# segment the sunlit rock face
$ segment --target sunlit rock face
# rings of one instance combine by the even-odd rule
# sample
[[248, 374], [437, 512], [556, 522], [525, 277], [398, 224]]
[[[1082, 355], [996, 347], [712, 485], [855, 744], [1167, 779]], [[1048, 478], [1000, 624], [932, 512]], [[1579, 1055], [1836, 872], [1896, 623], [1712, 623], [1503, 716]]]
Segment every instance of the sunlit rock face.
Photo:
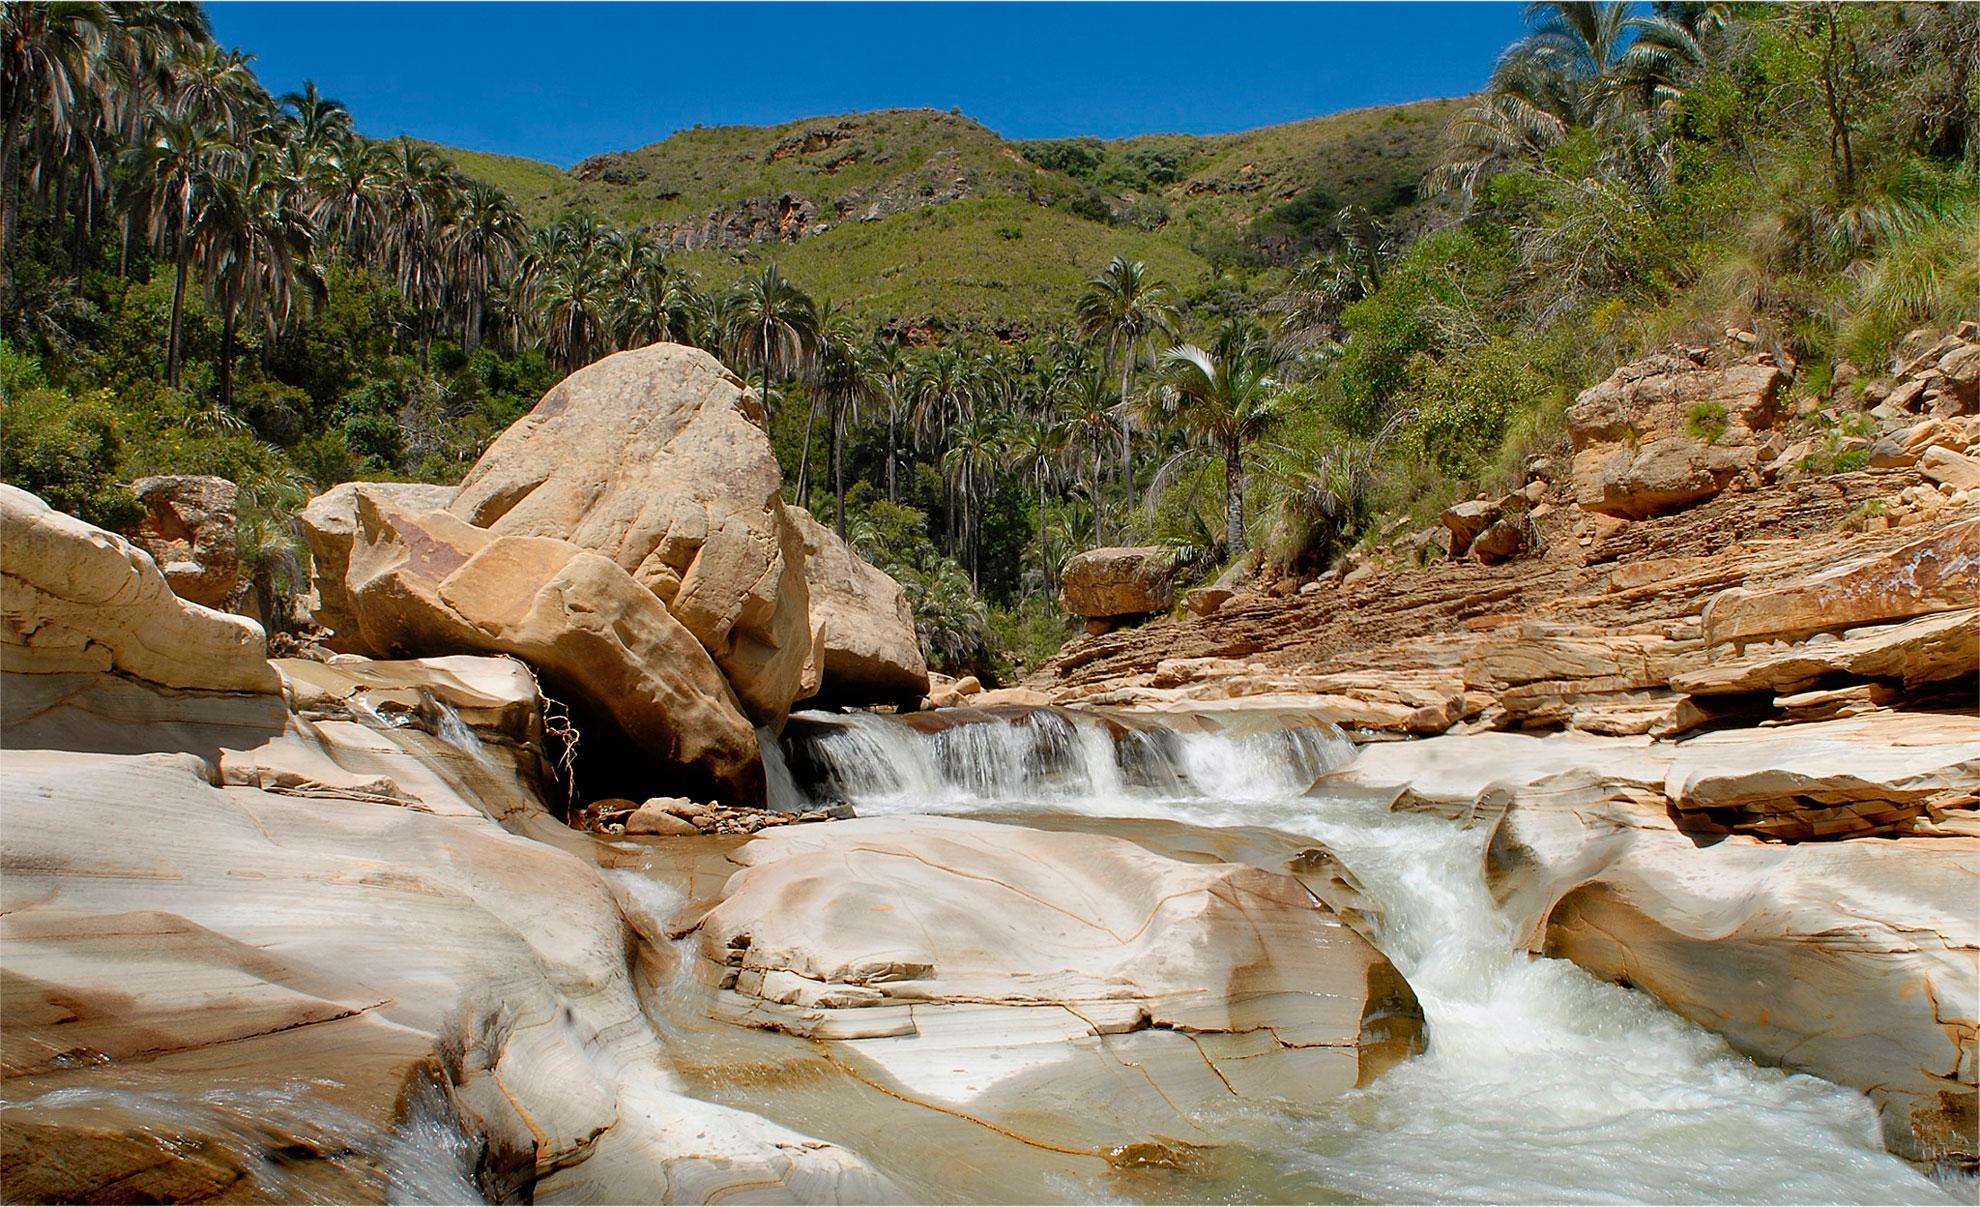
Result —
[[1321, 1102], [1369, 1079], [1417, 1047], [1420, 1019], [1410, 992], [1385, 958], [1289, 877], [1235, 864], [1181, 862], [1117, 838], [943, 818], [867, 819], [757, 837], [732, 857], [744, 865], [722, 891], [722, 901], [698, 922], [699, 977], [715, 991], [709, 1008], [717, 1018], [831, 1042], [842, 1061], [936, 1111], [959, 1111], [1048, 1145], [1097, 1152], [1158, 1137], [1200, 1138], [1191, 1111], [1239, 1097]]
[[240, 568], [237, 553], [237, 486], [226, 479], [212, 476], [175, 475], [138, 478], [131, 489], [146, 510], [131, 537], [151, 555], [177, 595], [214, 609], [225, 607], [238, 586]]
[[786, 509], [802, 536], [812, 623], [818, 631], [820, 663], [815, 695], [818, 701], [843, 704], [918, 703], [929, 691], [929, 677], [909, 603], [901, 585], [862, 558], [833, 530], [799, 507]]

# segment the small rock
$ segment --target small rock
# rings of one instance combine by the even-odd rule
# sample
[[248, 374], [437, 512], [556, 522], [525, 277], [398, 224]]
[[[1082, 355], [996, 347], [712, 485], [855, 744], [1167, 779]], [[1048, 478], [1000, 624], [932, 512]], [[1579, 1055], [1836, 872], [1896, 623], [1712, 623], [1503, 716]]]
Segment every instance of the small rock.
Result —
[[1310, 581], [1299, 586], [1297, 594], [1301, 596], [1312, 596], [1318, 594], [1322, 589], [1322, 585], [1317, 581]]
[[639, 807], [625, 822], [625, 832], [630, 835], [677, 836], [691, 836], [700, 834], [701, 830], [695, 823], [669, 812], [665, 806], [674, 802], [663, 798], [657, 798]]
[[1521, 521], [1501, 519], [1482, 532], [1473, 543], [1472, 551], [1480, 562], [1489, 565], [1499, 564], [1517, 556], [1528, 546], [1527, 525]]

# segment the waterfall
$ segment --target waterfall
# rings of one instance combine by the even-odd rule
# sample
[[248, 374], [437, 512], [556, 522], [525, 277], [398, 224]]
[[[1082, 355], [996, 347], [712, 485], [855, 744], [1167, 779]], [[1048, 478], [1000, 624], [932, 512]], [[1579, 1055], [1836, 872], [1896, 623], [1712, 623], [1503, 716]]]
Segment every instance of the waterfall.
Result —
[[1205, 710], [1157, 720], [1139, 716], [1040, 708], [921, 719], [864, 714], [799, 713], [792, 718], [783, 753], [796, 789], [809, 799], [846, 801], [864, 813], [970, 811], [1038, 801], [1072, 812], [1108, 812], [1131, 799], [1153, 807], [1163, 801], [1211, 797], [1232, 801], [1279, 799], [1304, 792], [1318, 776], [1352, 758], [1353, 746], [1336, 726], [1309, 716], [1241, 710]]
[[757, 734], [766, 780], [766, 805], [772, 810], [780, 812], [799, 812], [805, 807], [806, 802], [796, 785], [787, 764], [777, 735], [767, 728], [758, 728]]

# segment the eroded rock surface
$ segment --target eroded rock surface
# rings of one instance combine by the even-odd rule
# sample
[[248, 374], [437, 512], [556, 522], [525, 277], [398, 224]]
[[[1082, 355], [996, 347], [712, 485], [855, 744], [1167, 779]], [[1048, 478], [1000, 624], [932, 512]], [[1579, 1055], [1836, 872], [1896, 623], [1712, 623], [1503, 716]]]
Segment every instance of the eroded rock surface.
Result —
[[1180, 862], [1121, 839], [942, 818], [857, 819], [760, 835], [732, 856], [743, 864], [698, 926], [701, 976], [715, 988], [718, 1017], [828, 1041], [898, 1093], [1054, 1146], [1099, 1150], [1156, 1136], [1198, 1138], [1189, 1110], [1237, 1095], [1320, 1101], [1364, 1081], [1414, 1047], [1420, 1022], [1412, 996], [1386, 960], [1289, 877], [1233, 864]]
[[0, 484], [0, 546], [6, 550], [0, 577], [0, 665], [11, 674], [115, 673], [163, 687], [223, 692], [267, 693], [277, 689], [277, 680], [266, 659], [265, 634], [254, 621], [218, 612], [178, 598], [151, 557], [122, 538], [48, 507], [38, 496]]

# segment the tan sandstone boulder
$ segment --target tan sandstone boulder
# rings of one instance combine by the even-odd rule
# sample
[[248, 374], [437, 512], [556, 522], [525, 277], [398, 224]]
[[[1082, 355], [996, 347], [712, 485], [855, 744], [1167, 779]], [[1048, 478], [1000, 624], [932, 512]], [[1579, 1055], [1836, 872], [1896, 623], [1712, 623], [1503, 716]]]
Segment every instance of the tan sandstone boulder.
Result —
[[279, 680], [266, 658], [265, 634], [253, 621], [211, 610], [177, 597], [152, 557], [124, 539], [53, 509], [36, 496], [8, 485], [0, 487], [0, 665], [9, 673], [47, 674], [112, 672], [164, 687], [202, 691], [269, 693], [279, 690]]
[[813, 625], [821, 630], [822, 664], [816, 699], [850, 705], [915, 702], [929, 692], [929, 675], [916, 632], [912, 610], [900, 584], [861, 557], [832, 531], [800, 507], [786, 509], [802, 536], [805, 553], [804, 566]]
[[781, 475], [755, 396], [707, 352], [681, 345], [658, 344], [609, 356], [572, 374], [491, 445], [467, 476], [449, 509], [455, 516], [498, 537], [553, 538], [603, 556], [656, 598], [707, 650], [754, 721], [776, 728], [800, 692], [812, 642], [802, 538], [780, 499]]
[[224, 608], [240, 582], [237, 549], [237, 487], [227, 479], [210, 476], [156, 476], [136, 479], [131, 488], [147, 511], [130, 538], [151, 555], [178, 596], [209, 607]]
[[1789, 378], [1769, 356], [1753, 357], [1725, 365], [1674, 350], [1621, 366], [1605, 381], [1581, 394], [1567, 414], [1575, 455], [1572, 470], [1576, 500], [1584, 510], [1633, 519], [1673, 512], [1718, 495], [1732, 479], [1757, 467], [1757, 434], [1772, 426], [1776, 399]]
[[661, 602], [614, 562], [567, 542], [548, 538], [493, 535], [444, 511], [407, 512], [362, 486], [357, 490], [358, 524], [347, 575], [348, 594], [366, 646], [381, 654], [442, 650], [512, 654], [536, 667], [559, 697], [581, 702], [616, 725], [625, 737], [655, 760], [700, 770], [714, 786], [739, 799], [759, 799], [764, 781], [754, 728], [707, 651]]
[[351, 553], [357, 530], [357, 490], [361, 486], [375, 496], [414, 512], [445, 509], [457, 492], [456, 487], [402, 483], [344, 483], [313, 498], [298, 516], [311, 551], [313, 565], [312, 584], [315, 599], [311, 615], [315, 623], [333, 633], [326, 644], [343, 653], [366, 653], [368, 648], [360, 637], [358, 619], [350, 607], [346, 583]]
[[1062, 573], [1061, 594], [1065, 610], [1072, 615], [1096, 618], [1149, 615], [1168, 611], [1173, 602], [1174, 551], [1162, 546], [1135, 547], [1104, 547], [1084, 551], [1067, 560]]

